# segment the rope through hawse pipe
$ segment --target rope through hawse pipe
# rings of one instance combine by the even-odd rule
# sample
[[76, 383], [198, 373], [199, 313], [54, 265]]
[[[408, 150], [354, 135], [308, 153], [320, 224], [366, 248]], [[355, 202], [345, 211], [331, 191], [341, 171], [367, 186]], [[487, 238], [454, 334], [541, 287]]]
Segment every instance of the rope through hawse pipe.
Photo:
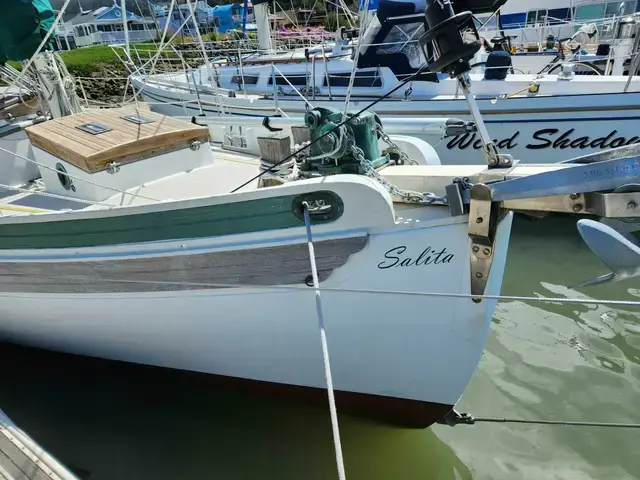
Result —
[[336, 406], [331, 372], [330, 361], [328, 346], [324, 324], [324, 320], [320, 290], [311, 228], [311, 224], [309, 206], [308, 202], [303, 202], [303, 209], [308, 245], [311, 269], [315, 294], [316, 308], [319, 327], [322, 351], [330, 414], [331, 418], [332, 430], [338, 474], [339, 480], [346, 480], [346, 476], [344, 464]]

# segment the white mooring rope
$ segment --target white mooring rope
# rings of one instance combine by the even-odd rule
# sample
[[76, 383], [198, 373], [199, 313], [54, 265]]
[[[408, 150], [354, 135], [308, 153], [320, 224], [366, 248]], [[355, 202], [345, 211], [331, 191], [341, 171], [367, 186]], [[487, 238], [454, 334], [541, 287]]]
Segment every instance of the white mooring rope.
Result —
[[346, 476], [342, 452], [337, 412], [334, 395], [328, 347], [325, 329], [317, 269], [311, 229], [309, 206], [307, 202], [303, 202], [303, 208], [308, 244], [310, 260], [315, 296], [318, 321], [319, 325], [325, 375], [328, 397], [336, 459], [339, 479], [346, 480]]

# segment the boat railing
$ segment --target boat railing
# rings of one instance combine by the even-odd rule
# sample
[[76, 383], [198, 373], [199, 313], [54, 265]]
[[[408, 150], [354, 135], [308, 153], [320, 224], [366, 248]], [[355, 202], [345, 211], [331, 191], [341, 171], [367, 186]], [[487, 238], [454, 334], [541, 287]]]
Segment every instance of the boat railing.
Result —
[[9, 86], [12, 85], [16, 92], [27, 94], [30, 94], [38, 91], [37, 83], [27, 75], [21, 75], [19, 71], [7, 63], [0, 65], [0, 85], [5, 85]]
[[[592, 24], [596, 25], [597, 33], [592, 40], [592, 45], [612, 40], [615, 32], [615, 26], [621, 16], [617, 15], [591, 19], [579, 20], [569, 20], [552, 17], [548, 17], [544, 22], [537, 23], [533, 25], [525, 23], [515, 24], [510, 24], [509, 29], [506, 33], [512, 37], [511, 42], [518, 50], [526, 50], [532, 48], [541, 48], [545, 41], [547, 36], [553, 35], [557, 38], [571, 36], [581, 27], [586, 24]], [[483, 36], [494, 36], [499, 33], [496, 28], [490, 27], [479, 30], [479, 34]]]
[[[617, 31], [619, 27], [620, 21], [625, 11], [625, 3], [621, 2], [618, 8], [614, 24], [612, 28], [614, 35]], [[613, 60], [612, 56], [614, 52], [610, 50], [607, 61], [605, 69], [605, 75], [611, 74], [610, 73], [613, 65], [612, 60]]]
[[283, 78], [287, 83], [293, 90], [310, 108], [315, 108], [308, 100], [305, 95], [302, 94], [289, 80], [278, 68], [275, 64], [272, 64], [272, 73], [274, 92], [274, 99], [276, 104], [276, 108], [278, 108], [277, 89], [276, 80], [275, 82], [276, 73]]
[[313, 95], [312, 97], [314, 101], [316, 97], [316, 84], [315, 86], [316, 78], [316, 61], [317, 57], [321, 54], [323, 60], [324, 70], [324, 74], [328, 90], [329, 100], [333, 100], [332, 96], [330, 79], [328, 69], [328, 60], [324, 51], [322, 52], [318, 52], [312, 56], [312, 73], [313, 85], [312, 89]]

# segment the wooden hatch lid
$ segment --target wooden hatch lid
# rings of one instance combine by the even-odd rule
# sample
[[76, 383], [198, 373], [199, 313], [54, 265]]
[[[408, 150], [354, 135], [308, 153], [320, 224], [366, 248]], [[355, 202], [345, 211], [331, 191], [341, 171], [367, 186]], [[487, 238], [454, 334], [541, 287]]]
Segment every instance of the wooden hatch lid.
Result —
[[209, 142], [208, 128], [152, 112], [146, 108], [123, 107], [111, 109], [92, 109], [80, 114], [55, 119], [28, 127], [26, 131], [32, 145], [70, 163], [87, 172], [92, 173], [106, 169], [111, 162], [124, 164], [156, 156], [160, 154], [186, 148], [194, 141]]

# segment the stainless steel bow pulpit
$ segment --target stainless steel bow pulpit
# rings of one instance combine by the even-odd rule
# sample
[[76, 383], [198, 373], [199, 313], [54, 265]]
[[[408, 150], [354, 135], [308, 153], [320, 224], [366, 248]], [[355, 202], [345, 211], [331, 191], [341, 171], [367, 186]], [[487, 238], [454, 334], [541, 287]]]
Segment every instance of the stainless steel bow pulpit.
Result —
[[[489, 135], [471, 89], [469, 62], [481, 47], [481, 42], [470, 11], [455, 12], [451, 0], [427, 0], [425, 13], [426, 31], [420, 40], [425, 58], [430, 59], [427, 69], [432, 72], [443, 72], [456, 79], [467, 101], [481, 139], [488, 167], [481, 175], [477, 183], [471, 185], [467, 179], [456, 179], [446, 188], [446, 200], [452, 215], [468, 214], [471, 255], [471, 294], [480, 296], [484, 293], [492, 264], [496, 228], [502, 215], [508, 210], [580, 213], [608, 219], [631, 219], [638, 216], [640, 201], [640, 145], [626, 146], [571, 160], [558, 169], [524, 177], [509, 179], [509, 174], [517, 163], [508, 155], [501, 154]], [[603, 223], [584, 219], [578, 223], [579, 232], [592, 251], [613, 271], [583, 285], [630, 277], [640, 274], [640, 244], [633, 235], [634, 225], [627, 223], [623, 230], [619, 221]]]

